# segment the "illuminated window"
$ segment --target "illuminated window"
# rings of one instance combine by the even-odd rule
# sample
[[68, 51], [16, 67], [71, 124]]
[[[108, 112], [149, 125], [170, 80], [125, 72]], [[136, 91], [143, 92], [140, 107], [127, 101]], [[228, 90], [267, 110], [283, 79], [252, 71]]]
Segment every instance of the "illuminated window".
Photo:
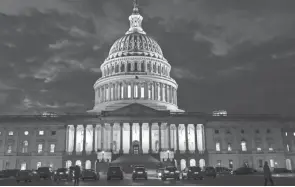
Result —
[[43, 144], [38, 144], [38, 151], [37, 149], [38, 153], [41, 153], [43, 150]]
[[290, 148], [288, 144], [287, 144], [286, 148], [288, 153], [289, 151], [290, 153]]
[[134, 98], [138, 98], [138, 86], [136, 85], [134, 85]]
[[11, 136], [13, 136], [14, 132], [13, 131], [9, 131], [8, 135]]
[[29, 133], [30, 132], [26, 131], [25, 130], [24, 135], [28, 135]]
[[257, 151], [261, 151], [262, 149], [259, 147], [257, 147]]
[[148, 99], [151, 99], [151, 86], [149, 86], [148, 89]]
[[288, 136], [288, 134], [289, 133], [285, 132], [285, 136]]
[[7, 149], [7, 153], [11, 153], [12, 151], [12, 146], [10, 145], [8, 145]]
[[220, 142], [216, 142], [216, 151], [220, 151]]
[[270, 167], [273, 168], [274, 168], [274, 166], [275, 164], [273, 159], [270, 159]]
[[294, 131], [293, 136], [295, 136], [295, 132]]
[[27, 153], [28, 151], [28, 141], [25, 141], [23, 142], [22, 153]]
[[122, 84], [120, 85], [121, 87], [121, 99], [125, 98], [124, 97], [124, 88]]
[[221, 166], [221, 160], [217, 160], [217, 166]]
[[242, 151], [247, 151], [246, 141], [245, 143], [245, 141], [241, 141], [241, 147]]
[[24, 162], [22, 163], [21, 164], [21, 169], [19, 170], [26, 170], [26, 163]]
[[55, 151], [55, 144], [51, 144], [50, 147], [50, 153], [54, 153]]
[[54, 166], [53, 163], [50, 163], [49, 166], [51, 168], [55, 167]]
[[230, 143], [228, 143], [228, 151], [232, 151], [232, 147]]
[[44, 131], [42, 130], [40, 130], [39, 133], [39, 135], [44, 135]]
[[2, 132], [0, 130], [0, 135], [2, 135]]
[[42, 163], [41, 162], [37, 162], [37, 169], [42, 166]]
[[127, 90], [127, 95], [128, 93], [127, 97], [130, 98], [131, 98], [131, 85], [128, 85]]
[[229, 168], [232, 169], [233, 167], [233, 160], [229, 160]]
[[141, 98], [144, 98], [145, 94], [144, 96], [144, 90], [145, 92], [144, 87], [142, 84], [141, 89]]

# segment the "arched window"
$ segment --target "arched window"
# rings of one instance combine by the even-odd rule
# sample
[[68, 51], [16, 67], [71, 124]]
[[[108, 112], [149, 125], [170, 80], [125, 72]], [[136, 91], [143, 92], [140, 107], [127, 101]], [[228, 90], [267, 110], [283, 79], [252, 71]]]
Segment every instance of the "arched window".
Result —
[[91, 169], [91, 161], [89, 160], [88, 159], [85, 163], [85, 169]]
[[154, 64], [153, 67], [153, 72], [156, 73], [157, 67], [156, 69], [156, 64]]
[[247, 148], [246, 141], [242, 140], [241, 143], [241, 147], [242, 151], [247, 151]]
[[67, 160], [66, 163], [66, 168], [70, 168], [72, 165], [72, 161], [71, 160]]
[[158, 72], [156, 73], [161, 74], [161, 66], [159, 64], [158, 68]]
[[106, 90], [106, 99], [108, 102], [109, 98], [109, 87], [107, 85]]
[[80, 160], [77, 160], [75, 164], [76, 165], [82, 167], [82, 164]]
[[190, 159], [190, 166], [196, 166], [196, 160], [194, 159]]
[[134, 64], [134, 71], [137, 72], [138, 70], [138, 63], [136, 61]]
[[181, 171], [185, 169], [186, 167], [186, 160], [182, 159], [181, 160], [180, 164], [181, 166]]

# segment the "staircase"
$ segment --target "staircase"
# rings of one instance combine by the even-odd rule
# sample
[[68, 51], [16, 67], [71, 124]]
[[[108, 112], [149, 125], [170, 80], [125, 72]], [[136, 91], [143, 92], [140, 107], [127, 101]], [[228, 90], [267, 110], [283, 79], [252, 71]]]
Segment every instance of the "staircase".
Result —
[[[120, 103], [116, 103], [112, 105], [106, 106], [105, 111], [113, 111], [126, 106], [132, 104], [129, 102], [122, 102]], [[154, 109], [156, 110], [165, 111], [167, 110], [167, 107], [165, 106], [158, 105], [154, 103], [140, 103], [142, 102], [138, 103]]]

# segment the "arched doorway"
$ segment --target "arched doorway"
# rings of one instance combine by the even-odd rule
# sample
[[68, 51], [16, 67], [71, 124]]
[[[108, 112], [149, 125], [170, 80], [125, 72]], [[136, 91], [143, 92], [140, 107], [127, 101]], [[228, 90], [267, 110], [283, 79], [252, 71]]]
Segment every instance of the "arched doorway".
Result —
[[181, 159], [180, 166], [181, 171], [185, 169], [186, 167], [186, 160], [185, 159]]
[[199, 162], [199, 167], [204, 168], [205, 166], [205, 160], [204, 159], [200, 159]]
[[196, 160], [194, 159], [190, 159], [190, 166], [196, 166]]
[[292, 170], [292, 164], [290, 159], [286, 159], [286, 169], [291, 170]]
[[133, 154], [139, 154], [139, 141], [135, 140], [134, 142], [133, 140], [132, 146]]

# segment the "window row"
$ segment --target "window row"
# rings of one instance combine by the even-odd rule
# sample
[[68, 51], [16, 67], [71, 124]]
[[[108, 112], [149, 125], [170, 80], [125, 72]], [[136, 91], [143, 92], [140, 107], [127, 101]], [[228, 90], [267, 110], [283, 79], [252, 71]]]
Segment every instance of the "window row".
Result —
[[[288, 136], [288, 132], [286, 132], [285, 131], [285, 136]], [[295, 137], [295, 132], [293, 132], [293, 137], [294, 135]], [[289, 132], [291, 135], [292, 133]]]
[[[214, 130], [215, 134], [219, 134], [220, 132], [220, 130], [216, 129], [215, 128], [215, 132]], [[228, 128], [225, 133], [228, 134], [232, 134], [232, 133]], [[259, 128], [258, 130], [257, 128], [255, 131], [256, 134], [259, 134], [260, 132]], [[270, 134], [268, 133], [271, 133], [271, 131], [272, 130], [268, 129], [267, 128], [266, 133]], [[243, 128], [240, 132], [242, 133], [240, 134], [244, 134], [245, 132], [245, 131]]]
[[[26, 162], [22, 162], [20, 166], [20, 170], [27, 170], [28, 168], [27, 167], [27, 163]], [[42, 162], [37, 162], [36, 167], [36, 169], [40, 168], [42, 166]], [[49, 165], [50, 168], [53, 168], [54, 166], [51, 162]]]
[[140, 72], [153, 73], [164, 76], [170, 76], [169, 72], [169, 67], [165, 65], [159, 63], [151, 62], [152, 61], [147, 62], [143, 61], [144, 62], [138, 62], [134, 61], [136, 62], [123, 62], [116, 64], [107, 65], [104, 67], [103, 68], [102, 75], [103, 77], [117, 74], [117, 73], [136, 72]]
[[[26, 140], [22, 142], [21, 147], [21, 153], [28, 153], [29, 151], [29, 145], [28, 140], [27, 142]], [[44, 144], [41, 143], [37, 145], [37, 153], [42, 153], [44, 150]], [[56, 144], [50, 144], [49, 151], [50, 153], [54, 153], [55, 152]], [[7, 151], [5, 151], [9, 154], [12, 153], [13, 147], [12, 145], [8, 145], [7, 147]]]
[[[241, 141], [240, 146], [241, 146], [241, 150], [243, 151], [247, 151], [247, 145], [246, 141]], [[215, 150], [218, 152], [222, 151], [221, 150], [221, 143], [217, 141], [215, 144]], [[227, 145], [227, 151], [232, 151], [232, 145], [233, 144], [229, 143]], [[256, 149], [258, 152], [261, 151], [262, 151], [261, 145], [258, 142]], [[270, 143], [269, 146], [268, 150], [270, 151], [274, 151], [274, 149], [272, 145]]]
[[[45, 135], [45, 131], [43, 130], [39, 130], [38, 133], [39, 136], [41, 136]], [[14, 136], [15, 134], [15, 132], [13, 131], [8, 131], [8, 136]], [[28, 136], [30, 134], [29, 131], [25, 131], [22, 133], [26, 136]], [[55, 136], [56, 135], [56, 131], [51, 131], [51, 136]], [[0, 136], [2, 134], [0, 130]]]
[[127, 84], [121, 83], [114, 83], [116, 84], [111, 84], [105, 85], [96, 89], [95, 94], [95, 99], [96, 103], [101, 103], [109, 101], [125, 99], [145, 99], [161, 101], [171, 103], [177, 105], [177, 94], [176, 89], [172, 86], [166, 84], [160, 83], [146, 83], [142, 84], [138, 83]]

